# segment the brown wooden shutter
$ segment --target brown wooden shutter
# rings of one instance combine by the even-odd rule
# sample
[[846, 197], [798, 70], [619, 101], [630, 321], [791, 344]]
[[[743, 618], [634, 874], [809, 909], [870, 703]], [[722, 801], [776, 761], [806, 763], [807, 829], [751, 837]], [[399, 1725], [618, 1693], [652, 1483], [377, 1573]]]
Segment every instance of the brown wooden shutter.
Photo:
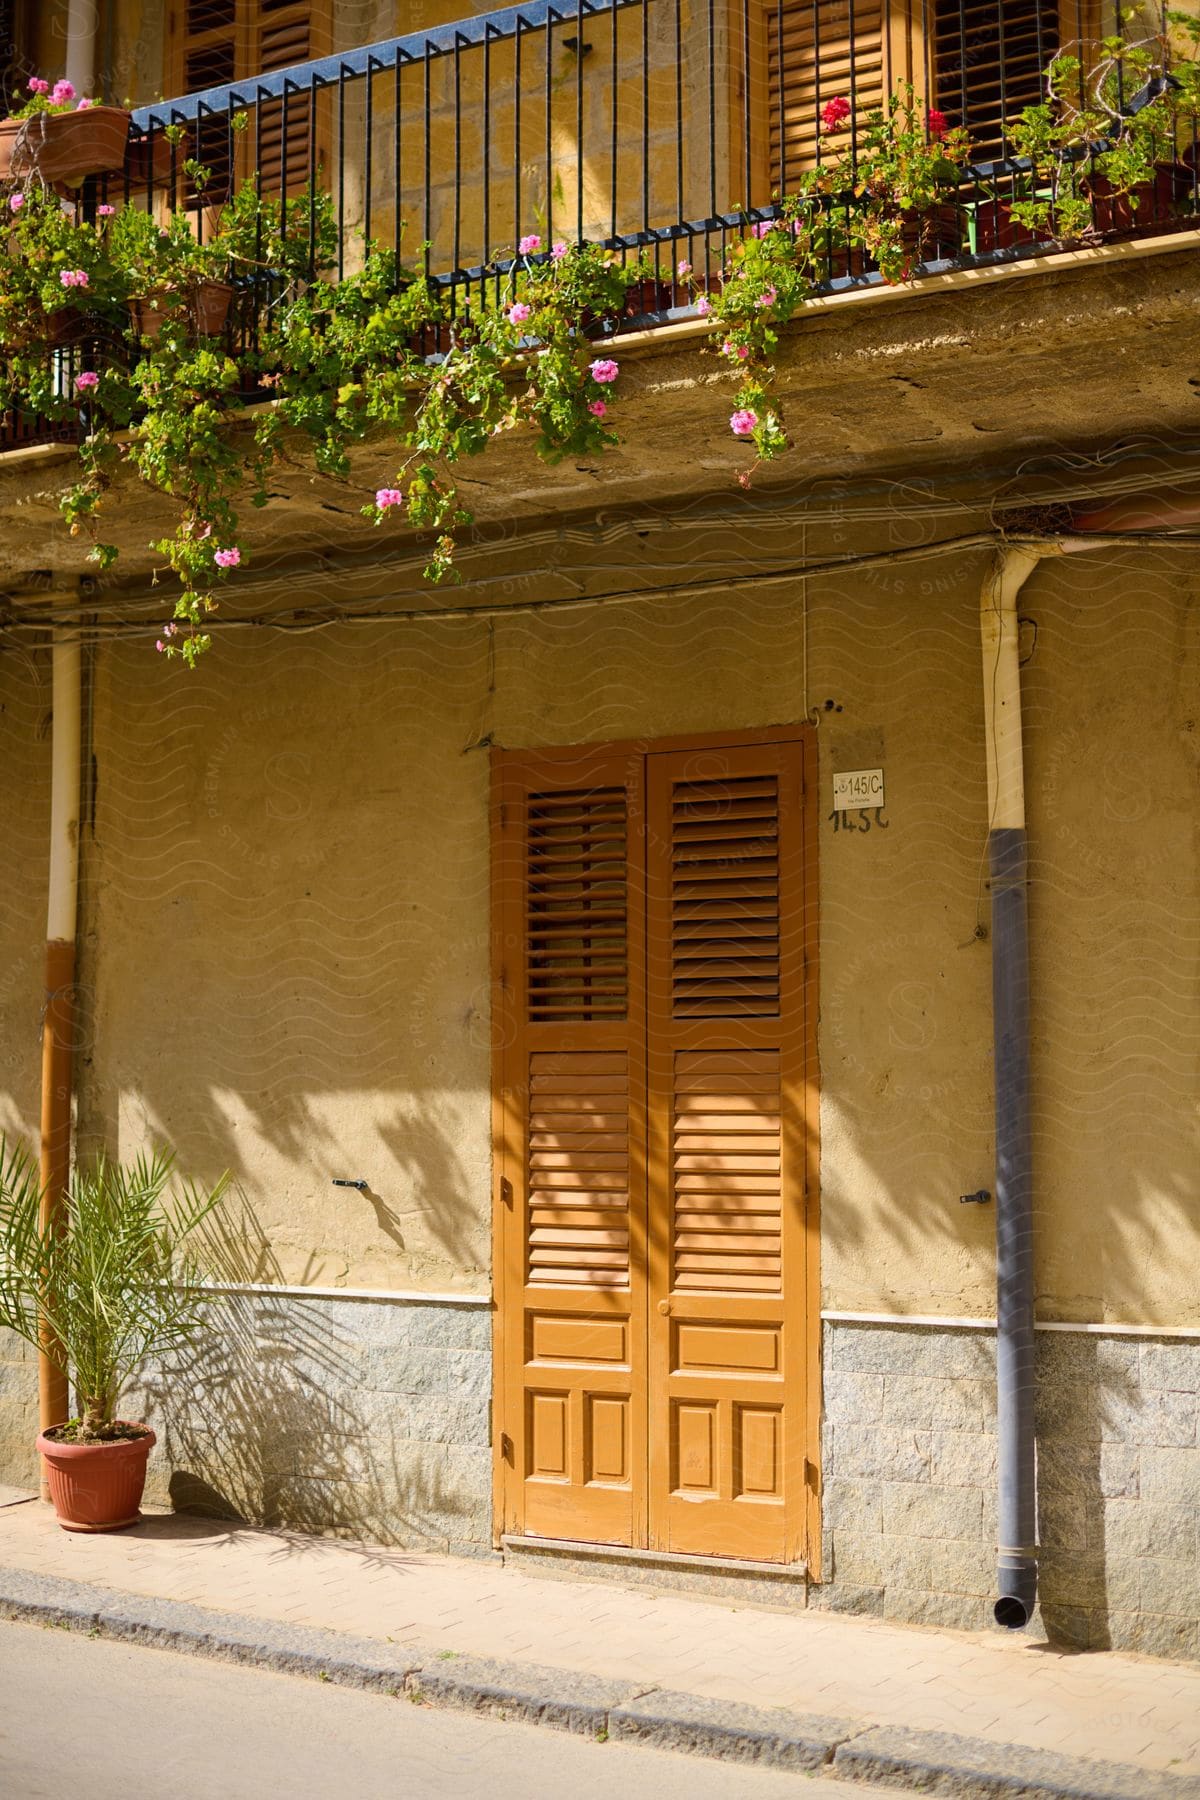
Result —
[[[317, 9], [311, 0], [184, 0], [171, 15], [167, 87], [173, 95], [234, 83], [245, 83], [251, 96], [253, 77], [312, 60], [329, 52], [328, 12]], [[289, 194], [299, 191], [308, 182], [310, 167], [321, 164], [320, 146], [313, 147], [313, 108], [308, 98], [289, 95], [286, 108], [286, 159], [284, 155], [284, 103], [280, 100], [263, 102], [258, 118], [252, 110], [249, 134], [234, 140], [238, 169], [232, 169], [227, 120], [220, 118], [200, 122], [199, 158], [212, 172], [205, 199], [219, 203], [229, 197], [232, 181], [259, 168], [265, 194], [279, 194], [284, 180]], [[183, 155], [197, 155], [195, 130], [189, 132]], [[195, 191], [189, 191], [188, 204], [197, 204]]]
[[1043, 99], [1043, 72], [1060, 46], [1058, 14], [1043, 0], [960, 0], [934, 0], [930, 97], [955, 125], [966, 125], [972, 135], [977, 161], [997, 160], [1007, 154], [1004, 128], [1022, 109]]
[[513, 1454], [503, 1468], [504, 1518], [527, 1533], [631, 1544], [644, 1508], [644, 1358], [645, 1322], [643, 758], [638, 754], [586, 749], [496, 760], [497, 827], [494, 846], [498, 1049], [501, 1071], [497, 1168], [505, 1413]]
[[[286, 104], [286, 157], [284, 153], [284, 101], [270, 101], [262, 103], [258, 159], [264, 193], [279, 194], [285, 181], [288, 194], [299, 192], [308, 183], [312, 148], [312, 105], [309, 99], [290, 95]], [[267, 73], [306, 62], [319, 53], [313, 46], [313, 9], [309, 0], [261, 0], [257, 8], [257, 43], [254, 69]]]
[[[766, 5], [768, 126], [772, 188], [790, 192], [797, 176], [816, 164], [820, 111], [829, 100], [840, 95], [852, 101], [858, 119], [883, 105], [892, 84], [886, 14], [887, 0], [783, 0], [781, 5]], [[847, 141], [840, 135], [829, 139], [835, 148]]]
[[[187, 94], [232, 82], [238, 74], [238, 0], [183, 0], [180, 10], [170, 16], [177, 42], [173, 44], [173, 78], [168, 84], [170, 94]], [[232, 169], [228, 122], [213, 117], [189, 129], [177, 155], [181, 166], [184, 158], [195, 157], [211, 172], [204, 195], [207, 202], [219, 204], [229, 197]], [[190, 208], [199, 205], [199, 193], [189, 180], [185, 187], [185, 202]]]

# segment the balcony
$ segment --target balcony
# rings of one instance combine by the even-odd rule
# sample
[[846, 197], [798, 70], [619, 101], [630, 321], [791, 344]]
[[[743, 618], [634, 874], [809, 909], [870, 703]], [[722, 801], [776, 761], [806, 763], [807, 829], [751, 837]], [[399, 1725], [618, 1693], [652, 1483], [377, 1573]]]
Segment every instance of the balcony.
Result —
[[[252, 261], [237, 274], [225, 341], [246, 371], [244, 399], [265, 394], [254, 366], [261, 326], [299, 280], [353, 274], [370, 242], [394, 250], [399, 281], [423, 274], [441, 293], [448, 321], [467, 318], [482, 297], [500, 299], [521, 238], [604, 243], [621, 258], [649, 257], [655, 276], [630, 292], [627, 319], [646, 327], [692, 315], [697, 292], [718, 286], [732, 244], [777, 215], [831, 155], [855, 171], [868, 116], [903, 82], [970, 136], [972, 153], [948, 206], [934, 210], [913, 273], [976, 268], [1195, 225], [1200, 214], [1198, 119], [1189, 114], [1157, 155], [1152, 179], [1123, 195], [1101, 181], [1082, 182], [1088, 213], [1067, 242], [1021, 221], [1019, 200], [1039, 191], [1020, 149], [1019, 116], [1043, 94], [1045, 70], [1057, 53], [1081, 52], [1080, 105], [1102, 32], [1122, 21], [1075, 0], [712, 0], [535, 0], [531, 3], [229, 81], [135, 111], [124, 174], [90, 180], [75, 198], [84, 217], [98, 205], [138, 206], [160, 218], [183, 211], [201, 242], [211, 237], [234, 190], [249, 177], [263, 198], [283, 204], [312, 188], [330, 195], [336, 224], [333, 259], [320, 260], [314, 235], [300, 277]], [[182, 65], [193, 78], [234, 67], [220, 41], [221, 8], [187, 8], [201, 22]], [[1146, 82], [1136, 61], [1109, 65], [1106, 94], [1115, 119], [1135, 114], [1161, 91], [1162, 77]], [[868, 256], [847, 257], [833, 231], [819, 292], [867, 291], [884, 279]], [[72, 435], [75, 426], [9, 415], [0, 448]], [[55, 350], [61, 392], [98, 352], [93, 340]], [[854, 181], [814, 203], [833, 213], [855, 206]], [[830, 100], [846, 115], [829, 129]]]
[[[649, 250], [659, 280], [645, 311], [659, 317], [689, 302], [674, 273], [681, 258], [708, 280], [717, 279], [732, 238], [769, 217], [830, 148], [855, 150], [866, 117], [902, 81], [970, 134], [975, 158], [959, 198], [962, 218], [927, 245], [926, 263], [1001, 261], [1054, 248], [1014, 222], [1010, 211], [1026, 162], [1013, 154], [1012, 123], [1043, 93], [1045, 69], [1057, 52], [1085, 53], [1122, 20], [1074, 0], [787, 0], [537, 0], [507, 9], [197, 91], [136, 111], [126, 177], [106, 181], [97, 199], [191, 210], [198, 235], [210, 230], [236, 180], [252, 174], [264, 196], [295, 195], [311, 182], [332, 194], [338, 221], [337, 275], [356, 267], [366, 239], [392, 246], [400, 263], [435, 280], [456, 314], [504, 271], [521, 237], [601, 241], [624, 254]], [[1196, 118], [1185, 140], [1164, 147], [1159, 177], [1131, 201], [1093, 194], [1087, 242], [1195, 222], [1200, 194]], [[1149, 97], [1136, 76], [1115, 68], [1117, 104], [1132, 112]], [[224, 66], [209, 29], [184, 67], [197, 74]], [[822, 128], [823, 111], [834, 97], [849, 100], [849, 117], [833, 135]], [[871, 284], [871, 268], [840, 274], [831, 255], [829, 285]], [[202, 196], [184, 170], [191, 158], [211, 171]], [[268, 299], [250, 294], [251, 315]]]

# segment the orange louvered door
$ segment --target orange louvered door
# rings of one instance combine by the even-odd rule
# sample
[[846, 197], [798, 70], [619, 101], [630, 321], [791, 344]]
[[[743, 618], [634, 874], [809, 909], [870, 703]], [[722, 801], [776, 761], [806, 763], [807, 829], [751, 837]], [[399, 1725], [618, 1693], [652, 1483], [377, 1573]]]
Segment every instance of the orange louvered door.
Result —
[[634, 1545], [644, 1537], [645, 1453], [644, 903], [641, 755], [581, 750], [532, 758], [497, 758], [496, 915], [497, 1038], [501, 1079], [497, 1102], [499, 1293], [503, 1322], [501, 1485], [504, 1524], [529, 1535]]
[[791, 1562], [803, 1553], [805, 1514], [805, 1031], [803, 761], [799, 742], [650, 755], [648, 759], [647, 978], [650, 1253], [649, 1271], [650, 1531], [652, 1545], [673, 1551]]

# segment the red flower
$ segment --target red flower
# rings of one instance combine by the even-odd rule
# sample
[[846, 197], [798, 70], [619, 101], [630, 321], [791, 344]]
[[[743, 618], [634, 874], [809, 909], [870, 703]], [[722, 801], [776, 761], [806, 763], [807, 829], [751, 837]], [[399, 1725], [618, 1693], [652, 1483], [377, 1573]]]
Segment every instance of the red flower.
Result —
[[946, 115], [936, 108], [929, 108], [927, 115], [928, 129], [931, 140], [938, 141], [944, 138], [948, 129], [948, 121]]
[[849, 101], [844, 97], [832, 97], [821, 110], [822, 129], [828, 133], [837, 131], [850, 116], [852, 111]]

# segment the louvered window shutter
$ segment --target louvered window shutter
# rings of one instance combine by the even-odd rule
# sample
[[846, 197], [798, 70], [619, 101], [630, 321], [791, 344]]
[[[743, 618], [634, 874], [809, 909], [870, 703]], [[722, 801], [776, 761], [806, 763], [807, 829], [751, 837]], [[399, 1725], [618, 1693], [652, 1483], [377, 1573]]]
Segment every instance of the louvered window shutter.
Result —
[[[186, 0], [180, 12], [172, 14], [172, 26], [177, 37], [174, 78], [169, 84], [171, 92], [192, 93], [232, 82], [238, 74], [238, 0]], [[189, 129], [179, 152], [179, 163], [192, 156], [211, 172], [203, 193], [207, 203], [219, 204], [229, 197], [232, 171], [231, 147], [227, 121], [212, 117]], [[184, 193], [188, 207], [199, 205], [199, 192], [189, 179]]]
[[1006, 127], [1023, 109], [1043, 99], [1043, 73], [1061, 44], [1056, 10], [1043, 0], [934, 0], [930, 94], [953, 125], [966, 124], [974, 142], [976, 159], [984, 163], [1007, 156]]
[[[309, 181], [310, 161], [314, 171], [320, 159], [313, 143], [312, 103], [307, 97], [289, 96], [286, 103], [286, 155], [285, 150], [285, 106], [283, 100], [266, 102], [260, 107], [261, 131], [257, 156], [264, 193], [298, 193]], [[313, 45], [313, 9], [308, 0], [260, 0], [257, 10], [257, 44], [256, 69], [267, 73], [308, 61], [318, 54]]]
[[[248, 99], [253, 96], [253, 77], [312, 60], [328, 51], [328, 16], [316, 12], [311, 0], [184, 0], [180, 11], [171, 15], [172, 49], [171, 91], [189, 93], [230, 83], [246, 83]], [[189, 137], [184, 154], [196, 155], [213, 173], [205, 191], [205, 202], [218, 204], [227, 199], [236, 176], [259, 171], [264, 194], [295, 193], [302, 189], [321, 161], [321, 147], [314, 143], [313, 104], [304, 96], [287, 97], [285, 154], [285, 106], [282, 100], [266, 101], [251, 116], [250, 136], [232, 140], [239, 167], [233, 168], [228, 122], [222, 117], [201, 122], [198, 152], [194, 132]], [[188, 192], [188, 204], [199, 203], [194, 189]]]
[[[772, 189], [787, 192], [795, 187], [795, 178], [817, 162], [820, 111], [830, 99], [841, 95], [851, 101], [857, 118], [883, 105], [891, 84], [885, 11], [887, 0], [784, 0], [766, 7], [770, 166]], [[847, 140], [840, 135], [829, 140], [835, 148]]]

